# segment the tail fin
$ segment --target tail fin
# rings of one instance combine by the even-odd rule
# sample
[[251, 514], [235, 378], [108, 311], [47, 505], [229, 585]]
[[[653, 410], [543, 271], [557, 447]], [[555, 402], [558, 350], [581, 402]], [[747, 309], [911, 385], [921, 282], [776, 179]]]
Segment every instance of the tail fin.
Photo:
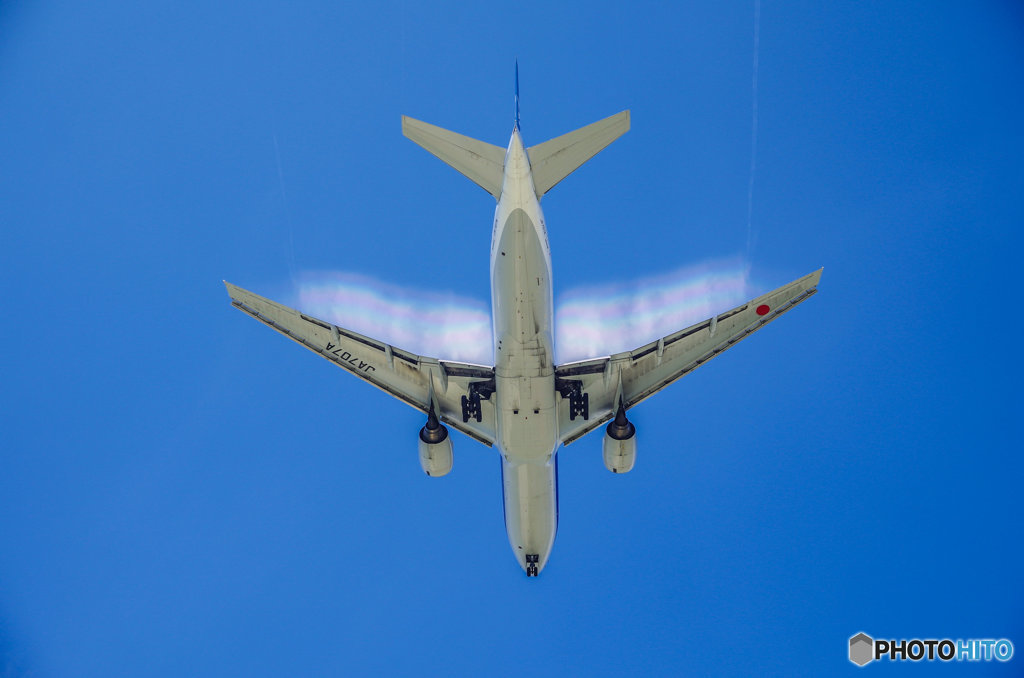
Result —
[[535, 146], [528, 149], [537, 196], [541, 197], [563, 179], [630, 129], [630, 112], [627, 110], [602, 120]]
[[516, 59], [515, 68], [515, 118], [514, 129], [520, 129], [520, 117], [519, 94], [518, 62]]
[[473, 139], [403, 115], [402, 120], [402, 129], [405, 136], [442, 160], [493, 195], [496, 199], [500, 196], [502, 187], [504, 159], [506, 150], [497, 146]]

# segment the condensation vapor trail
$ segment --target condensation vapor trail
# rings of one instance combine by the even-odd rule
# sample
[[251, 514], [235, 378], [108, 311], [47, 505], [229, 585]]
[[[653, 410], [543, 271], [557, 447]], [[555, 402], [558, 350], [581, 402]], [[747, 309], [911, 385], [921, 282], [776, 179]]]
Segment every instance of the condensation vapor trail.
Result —
[[288, 202], [283, 175], [283, 167], [280, 155], [278, 142], [275, 131], [273, 138], [277, 166], [277, 170], [281, 191], [286, 223], [288, 230], [288, 259], [289, 273], [292, 279], [293, 284], [297, 283], [295, 270], [294, 253], [294, 237]]
[[756, 168], [758, 121], [758, 81], [759, 57], [760, 7], [760, 0], [755, 0], [754, 13], [754, 39], [752, 81], [752, 115], [751, 152], [748, 191], [747, 230], [746, 255], [749, 262], [752, 256], [752, 251], [756, 241], [752, 220], [753, 206], [753, 198]]
[[[748, 265], [740, 256], [711, 260], [663, 274], [632, 281], [617, 281], [595, 286], [570, 289], [560, 294], [556, 309], [556, 359], [560, 362], [597, 357], [632, 349], [735, 306], [753, 294]], [[483, 300], [385, 283], [370, 277], [349, 272], [300, 272], [292, 305], [309, 314], [414, 353], [480, 364], [494, 364], [490, 310]]]
[[708, 261], [671, 272], [628, 282], [617, 282], [591, 287], [571, 289], [560, 295], [556, 306], [556, 358], [560, 362], [586, 359], [630, 350], [719, 313], [739, 304], [752, 294], [748, 264], [738, 257]]
[[304, 312], [408, 351], [438, 358], [489, 365], [493, 359], [490, 312], [483, 301], [448, 293], [441, 293], [386, 283], [371, 277], [348, 272], [302, 272], [297, 281], [295, 306]]

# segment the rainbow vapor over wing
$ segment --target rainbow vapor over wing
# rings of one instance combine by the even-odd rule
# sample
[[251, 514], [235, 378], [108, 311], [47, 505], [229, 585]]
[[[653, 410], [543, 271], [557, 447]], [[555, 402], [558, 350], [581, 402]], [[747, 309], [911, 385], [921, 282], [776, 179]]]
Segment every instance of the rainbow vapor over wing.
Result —
[[440, 293], [389, 284], [369, 277], [347, 272], [310, 272], [299, 275], [297, 289], [297, 307], [319, 318], [386, 342], [402, 349], [443, 359], [490, 365], [493, 360], [490, 312], [483, 301], [450, 293]]
[[[556, 306], [556, 359], [561, 363], [627, 351], [737, 305], [754, 295], [749, 277], [750, 266], [740, 257], [708, 261], [667, 273], [633, 281], [575, 288], [560, 294]], [[309, 314], [413, 352], [453, 360], [490, 365], [493, 360], [491, 317], [485, 301], [459, 295], [398, 286], [352, 272], [305, 272], [298, 277], [296, 306]]]
[[628, 351], [736, 306], [753, 296], [749, 279], [749, 264], [739, 257], [709, 261], [663, 274], [628, 282], [622, 282], [572, 289], [560, 295], [556, 304], [556, 344], [557, 362], [563, 363]]

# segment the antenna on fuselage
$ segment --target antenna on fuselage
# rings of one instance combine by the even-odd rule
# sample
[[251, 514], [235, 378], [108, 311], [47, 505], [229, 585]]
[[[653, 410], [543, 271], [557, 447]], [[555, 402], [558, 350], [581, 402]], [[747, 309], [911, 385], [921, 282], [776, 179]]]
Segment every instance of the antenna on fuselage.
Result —
[[515, 66], [515, 117], [514, 130], [518, 130], [520, 126], [520, 117], [519, 94], [518, 67], [518, 59], [516, 59]]

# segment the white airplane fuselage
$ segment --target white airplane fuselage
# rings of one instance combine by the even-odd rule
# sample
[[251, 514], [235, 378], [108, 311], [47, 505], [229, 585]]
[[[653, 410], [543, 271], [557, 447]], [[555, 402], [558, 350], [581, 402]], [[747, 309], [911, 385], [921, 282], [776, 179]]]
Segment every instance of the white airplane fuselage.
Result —
[[496, 207], [491, 249], [491, 280], [495, 371], [496, 445], [501, 455], [505, 524], [510, 544], [523, 570], [528, 570], [528, 556], [532, 556], [538, 572], [544, 567], [554, 542], [558, 516], [556, 451], [559, 443], [553, 343], [553, 303], [550, 250], [542, 211], [535, 190], [530, 162], [517, 127], [513, 132], [505, 160], [502, 190]]
[[636, 461], [636, 429], [625, 412], [738, 342], [817, 292], [821, 269], [741, 305], [629, 351], [555, 366], [551, 253], [540, 201], [554, 186], [630, 129], [628, 109], [526, 149], [520, 135], [517, 83], [515, 126], [506, 149], [403, 115], [403, 134], [497, 198], [490, 257], [493, 335], [493, 367], [420, 356], [287, 307], [224, 281], [233, 305], [292, 340], [428, 416], [417, 441], [421, 469], [430, 477], [444, 476], [452, 470], [453, 456], [448, 426], [500, 451], [505, 527], [514, 555], [529, 578], [543, 570], [553, 547], [558, 521], [557, 450], [606, 424], [601, 451], [605, 467], [615, 474], [629, 473]]

